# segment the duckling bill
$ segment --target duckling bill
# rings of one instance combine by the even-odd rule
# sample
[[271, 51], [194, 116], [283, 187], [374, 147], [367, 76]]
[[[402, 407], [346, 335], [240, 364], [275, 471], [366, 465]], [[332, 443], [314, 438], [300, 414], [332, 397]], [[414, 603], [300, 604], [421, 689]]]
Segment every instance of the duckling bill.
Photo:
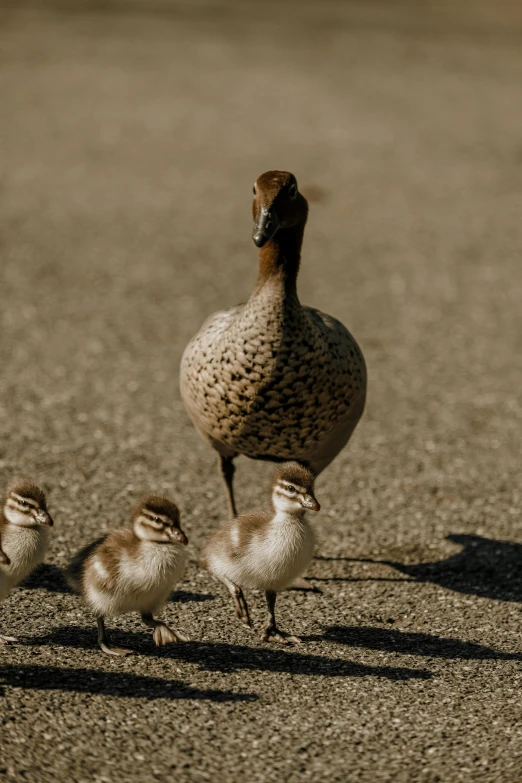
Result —
[[305, 516], [306, 510], [319, 511], [320, 506], [314, 495], [314, 477], [311, 471], [296, 464], [289, 464], [281, 467], [275, 474], [272, 490], [272, 508], [266, 511], [256, 511], [229, 520], [209, 538], [203, 553], [202, 566], [208, 569], [214, 577], [225, 585], [232, 597], [237, 617], [251, 629], [252, 625], [243, 589], [250, 588], [265, 591], [268, 614], [267, 622], [261, 635], [263, 641], [278, 641], [284, 643], [300, 643], [300, 638], [278, 629], [275, 617], [276, 594], [288, 586], [303, 573], [313, 557], [315, 546], [315, 538], [312, 528]]
[[179, 511], [176, 505], [165, 497], [157, 496], [148, 496], [141, 501], [134, 515], [131, 528], [118, 529], [86, 546], [76, 554], [66, 572], [67, 579], [72, 588], [80, 594], [97, 619], [99, 648], [106, 654], [123, 656], [131, 654], [132, 650], [116, 647], [109, 640], [105, 627], [105, 618], [118, 616], [133, 611], [139, 612], [144, 623], [153, 630], [153, 638], [157, 647], [171, 642], [187, 641], [187, 637], [154, 617], [165, 605], [176, 583], [181, 579], [185, 567], [187, 538], [181, 527]]
[[[28, 481], [22, 480], [14, 483], [8, 488], [0, 513], [0, 537], [2, 549], [0, 560], [0, 603], [4, 600], [14, 586], [21, 582], [43, 561], [48, 547], [49, 529], [54, 523], [48, 511], [44, 492], [36, 485]], [[18, 641], [13, 637], [0, 635], [0, 644]]]

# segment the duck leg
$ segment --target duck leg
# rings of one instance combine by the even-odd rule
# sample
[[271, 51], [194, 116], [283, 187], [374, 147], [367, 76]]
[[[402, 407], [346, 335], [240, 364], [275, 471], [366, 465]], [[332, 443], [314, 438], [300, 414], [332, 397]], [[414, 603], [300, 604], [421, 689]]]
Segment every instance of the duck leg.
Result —
[[188, 637], [172, 629], [164, 623], [155, 619], [151, 613], [142, 613], [141, 616], [144, 623], [149, 627], [153, 629], [153, 638], [156, 646], [163, 646], [169, 643], [176, 642], [185, 642], [189, 641]]
[[242, 590], [239, 586], [227, 579], [221, 577], [221, 580], [225, 585], [231, 594], [234, 604], [236, 616], [247, 626], [251, 629], [252, 625], [249, 614], [248, 606]]
[[276, 591], [266, 591], [265, 595], [268, 609], [268, 622], [262, 633], [261, 638], [263, 642], [274, 641], [278, 641], [284, 644], [290, 644], [288, 643], [301, 644], [301, 639], [278, 629], [275, 618], [275, 613]]
[[98, 637], [98, 644], [102, 652], [110, 655], [119, 656], [125, 656], [133, 653], [134, 651], [129, 649], [116, 647], [111, 644], [106, 631], [103, 617], [97, 617]]
[[225, 457], [220, 454], [219, 457], [220, 468], [225, 484], [230, 512], [233, 517], [237, 517], [237, 512], [235, 502], [233, 488], [233, 478], [235, 471], [235, 467], [233, 463], [233, 457]]

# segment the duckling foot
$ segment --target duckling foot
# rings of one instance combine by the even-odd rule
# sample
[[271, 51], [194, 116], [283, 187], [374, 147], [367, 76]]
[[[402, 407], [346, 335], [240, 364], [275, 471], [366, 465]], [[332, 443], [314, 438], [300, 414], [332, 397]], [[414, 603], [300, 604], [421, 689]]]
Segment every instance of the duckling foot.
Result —
[[298, 637], [287, 633], [277, 628], [276, 626], [269, 625], [266, 626], [261, 635], [261, 640], [264, 642], [279, 642], [286, 645], [291, 644], [301, 644], [302, 640]]
[[188, 637], [168, 627], [166, 624], [158, 623], [154, 629], [153, 636], [156, 646], [164, 646], [169, 643], [178, 642], [185, 642], [190, 641]]
[[0, 644], [6, 644], [17, 643], [19, 640], [17, 638], [13, 637], [0, 635]]
[[178, 642], [188, 642], [189, 638], [183, 634], [172, 629], [164, 623], [154, 618], [151, 613], [142, 613], [141, 617], [143, 621], [148, 627], [153, 628], [153, 638], [156, 646], [164, 646], [169, 643]]
[[134, 651], [129, 649], [116, 647], [111, 644], [107, 635], [103, 618], [97, 618], [98, 630], [98, 644], [103, 653], [110, 655], [122, 657], [128, 655], [133, 654]]
[[99, 646], [102, 651], [106, 654], [114, 656], [124, 657], [128, 655], [132, 655], [134, 652], [133, 650], [125, 648], [119, 648], [105, 642], [99, 642]]
[[244, 624], [250, 629], [252, 630], [253, 626], [249, 614], [248, 606], [245, 598], [243, 592], [239, 588], [239, 592], [237, 596], [236, 595], [237, 600], [235, 602], [236, 615], [241, 621]]
[[242, 590], [238, 585], [227, 579], [221, 577], [221, 580], [226, 586], [230, 593], [233, 600], [236, 616], [250, 629], [252, 629], [252, 625], [249, 614], [248, 606]]

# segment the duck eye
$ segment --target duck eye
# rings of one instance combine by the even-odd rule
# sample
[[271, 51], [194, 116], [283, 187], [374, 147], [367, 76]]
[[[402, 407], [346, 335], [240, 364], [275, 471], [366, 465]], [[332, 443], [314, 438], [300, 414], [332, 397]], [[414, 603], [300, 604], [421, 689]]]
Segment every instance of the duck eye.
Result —
[[29, 504], [24, 500], [20, 500], [19, 502], [21, 506], [25, 507]]
[[293, 200], [296, 198], [297, 194], [297, 187], [295, 183], [293, 183], [289, 188], [288, 193], [290, 198]]
[[287, 488], [290, 493], [295, 493], [296, 491], [295, 487], [291, 485], [290, 484]]

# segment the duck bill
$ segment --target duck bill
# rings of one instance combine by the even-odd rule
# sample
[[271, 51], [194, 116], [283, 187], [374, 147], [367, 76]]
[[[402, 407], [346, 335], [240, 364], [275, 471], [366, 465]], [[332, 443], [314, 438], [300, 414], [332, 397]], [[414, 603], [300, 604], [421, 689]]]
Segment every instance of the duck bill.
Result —
[[168, 533], [169, 538], [173, 543], [177, 543], [186, 546], [188, 543], [188, 539], [182, 530], [178, 529], [171, 529]]
[[263, 208], [260, 208], [256, 221], [254, 222], [253, 235], [253, 240], [256, 246], [260, 248], [273, 238], [280, 226], [280, 222], [276, 213], [274, 210], [267, 210]]
[[39, 524], [51, 527], [54, 526], [54, 522], [49, 513], [46, 511], [39, 509], [34, 516], [35, 519]]
[[309, 494], [303, 498], [302, 505], [304, 508], [312, 510], [316, 512], [320, 510], [320, 505], [313, 495]]

